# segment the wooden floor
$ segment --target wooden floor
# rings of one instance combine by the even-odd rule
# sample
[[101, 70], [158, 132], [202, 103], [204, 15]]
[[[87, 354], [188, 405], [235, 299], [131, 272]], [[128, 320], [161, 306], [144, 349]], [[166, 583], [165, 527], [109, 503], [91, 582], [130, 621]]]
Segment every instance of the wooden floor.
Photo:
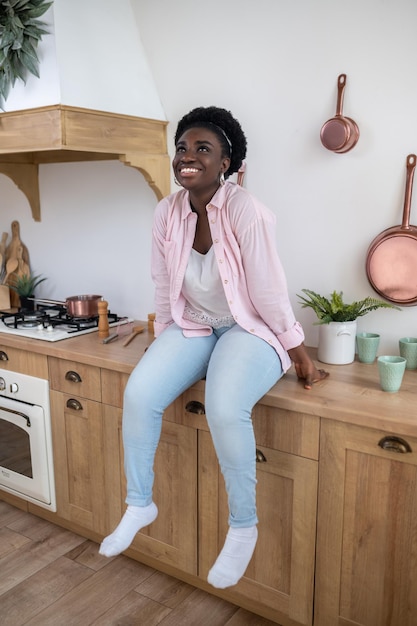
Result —
[[98, 555], [98, 545], [75, 534], [0, 501], [0, 625], [5, 626], [111, 626], [159, 625], [167, 626], [272, 626], [273, 622], [262, 618], [121, 555], [112, 559]]

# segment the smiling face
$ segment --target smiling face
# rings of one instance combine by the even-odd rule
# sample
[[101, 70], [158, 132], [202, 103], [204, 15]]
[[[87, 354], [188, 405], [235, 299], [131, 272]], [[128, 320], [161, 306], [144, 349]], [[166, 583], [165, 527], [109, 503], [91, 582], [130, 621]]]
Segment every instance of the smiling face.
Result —
[[203, 127], [194, 127], [186, 130], [177, 141], [175, 157], [172, 164], [175, 177], [182, 186], [196, 196], [211, 198], [219, 187], [221, 174], [226, 172], [230, 164], [230, 159], [223, 154], [223, 147], [215, 132]]

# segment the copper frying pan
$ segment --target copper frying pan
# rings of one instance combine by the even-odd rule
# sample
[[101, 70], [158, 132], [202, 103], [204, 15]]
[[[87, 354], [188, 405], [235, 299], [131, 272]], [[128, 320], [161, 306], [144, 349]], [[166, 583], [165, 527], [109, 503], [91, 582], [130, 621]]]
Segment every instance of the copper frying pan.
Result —
[[409, 224], [413, 181], [417, 158], [415, 154], [409, 154], [406, 160], [406, 182], [402, 226], [395, 226], [385, 230], [373, 240], [367, 252], [366, 269], [368, 279], [374, 289], [387, 300], [405, 306], [417, 304], [417, 227]]
[[358, 126], [354, 120], [342, 115], [344, 91], [346, 83], [346, 74], [339, 75], [337, 84], [338, 90], [336, 114], [333, 118], [329, 119], [322, 127], [320, 134], [321, 141], [324, 147], [336, 153], [345, 153], [352, 149], [356, 144], [360, 135]]

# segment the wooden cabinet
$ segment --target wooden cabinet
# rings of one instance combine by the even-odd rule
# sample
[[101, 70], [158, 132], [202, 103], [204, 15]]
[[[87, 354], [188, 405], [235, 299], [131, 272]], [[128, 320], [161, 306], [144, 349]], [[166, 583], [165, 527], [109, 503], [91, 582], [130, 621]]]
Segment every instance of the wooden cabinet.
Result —
[[417, 617], [417, 438], [393, 436], [381, 431], [323, 419], [321, 439], [316, 590], [316, 604], [315, 625], [320, 626], [415, 626]]
[[[228, 511], [224, 486], [204, 414], [204, 384], [202, 380], [182, 395], [166, 412], [155, 464], [155, 500], [160, 511], [156, 521], [137, 535], [127, 554], [134, 558], [285, 626], [416, 626], [417, 620], [417, 443], [414, 372], [406, 372], [400, 395], [381, 393], [376, 368], [354, 362], [346, 366], [329, 366], [331, 376], [307, 394], [292, 371], [254, 408], [253, 419], [258, 450], [257, 479], [259, 537], [255, 552], [243, 579], [234, 587], [219, 591], [207, 585], [207, 573], [222, 548], [227, 531]], [[98, 541], [116, 527], [125, 509], [125, 483], [121, 432], [123, 392], [136, 357], [146, 346], [145, 338], [136, 339], [135, 354], [115, 344], [103, 345], [88, 336], [68, 342], [67, 352], [59, 346], [49, 346], [48, 356], [24, 349], [26, 342], [5, 338], [0, 346], [0, 368], [50, 379], [55, 471], [58, 510], [56, 514], [31, 504], [28, 510]], [[86, 350], [76, 362], [77, 346]]]
[[106, 528], [103, 512], [104, 494], [104, 458], [101, 396], [100, 369], [50, 357], [49, 364], [51, 390], [50, 395], [57, 506], [57, 515], [73, 524], [104, 535]]
[[27, 375], [44, 379], [48, 379], [48, 370], [47, 357], [33, 352], [3, 345], [0, 344], [0, 368], [14, 372], [18, 372]]
[[[318, 465], [319, 419], [299, 413], [281, 410], [258, 404], [253, 411], [253, 420], [257, 444], [257, 464], [258, 542], [253, 556], [245, 575], [237, 585], [222, 593], [227, 599], [284, 625], [288, 623], [308, 625], [312, 624], [313, 609]], [[210, 433], [200, 427], [199, 432], [198, 464], [199, 522], [199, 575], [204, 581], [222, 547], [228, 530], [228, 507], [223, 478], [220, 472]], [[194, 390], [184, 393], [185, 411], [189, 406], [192, 411], [202, 406], [201, 397]]]
[[[157, 504], [159, 512], [158, 517], [153, 524], [138, 533], [128, 553], [146, 563], [148, 559], [156, 559], [158, 563], [168, 565], [188, 574], [197, 575], [197, 430], [175, 422], [176, 403], [165, 412], [161, 437], [155, 460], [154, 500]], [[122, 422], [122, 390], [128, 378], [103, 369], [103, 390], [107, 403], [103, 407], [103, 419], [104, 435], [106, 520], [107, 532], [111, 532], [119, 522], [126, 508], [125, 500], [126, 489], [123, 465]]]

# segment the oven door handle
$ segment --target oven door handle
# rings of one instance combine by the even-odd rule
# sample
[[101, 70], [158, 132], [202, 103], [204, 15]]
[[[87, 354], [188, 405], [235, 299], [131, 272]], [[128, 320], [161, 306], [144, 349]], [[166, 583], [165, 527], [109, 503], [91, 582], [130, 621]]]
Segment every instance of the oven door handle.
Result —
[[0, 407], [0, 411], [3, 411], [17, 415], [21, 417], [26, 420], [27, 426], [27, 427], [31, 427], [31, 424], [29, 416], [19, 411], [18, 411], [8, 408], [1, 406]]

